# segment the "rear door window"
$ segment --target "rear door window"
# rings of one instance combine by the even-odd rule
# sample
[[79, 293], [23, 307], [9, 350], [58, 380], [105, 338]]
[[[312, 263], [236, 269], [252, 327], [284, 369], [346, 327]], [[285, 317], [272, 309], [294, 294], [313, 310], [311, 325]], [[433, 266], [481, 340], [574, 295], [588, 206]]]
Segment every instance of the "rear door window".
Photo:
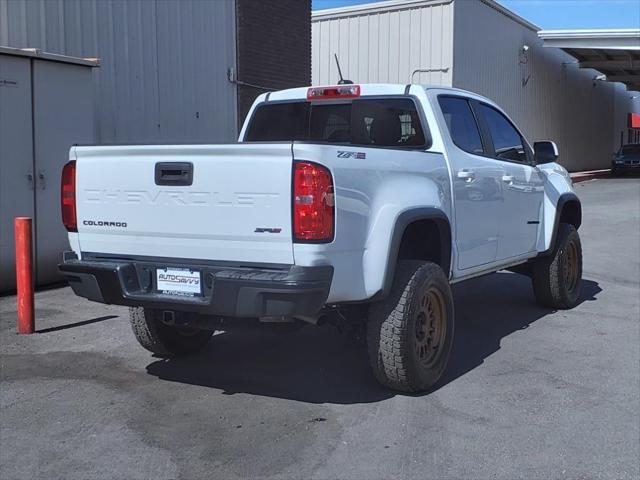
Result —
[[266, 103], [257, 107], [248, 127], [245, 141], [288, 141], [295, 140], [376, 147], [405, 148], [427, 148], [426, 138], [415, 103], [409, 98], [383, 98], [381, 99], [357, 99], [350, 102], [332, 103], [316, 102]]
[[470, 153], [479, 154], [483, 154], [484, 151], [480, 134], [479, 129], [470, 105], [466, 99], [458, 97], [453, 97], [439, 96], [438, 101], [453, 142], [458, 147]]

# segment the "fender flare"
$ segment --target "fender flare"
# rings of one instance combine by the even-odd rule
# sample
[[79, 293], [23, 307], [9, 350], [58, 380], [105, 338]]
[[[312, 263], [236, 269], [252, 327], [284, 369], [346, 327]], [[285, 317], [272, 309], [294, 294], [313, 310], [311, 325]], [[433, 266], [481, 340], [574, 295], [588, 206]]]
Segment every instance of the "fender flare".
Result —
[[546, 256], [553, 253], [555, 246], [562, 212], [565, 205], [570, 202], [575, 202], [578, 206], [578, 216], [576, 230], [580, 227], [582, 219], [582, 212], [581, 201], [574, 192], [567, 192], [560, 195], [557, 202], [555, 210], [555, 214], [552, 233], [549, 248], [538, 255], [541, 256]]
[[384, 278], [382, 291], [373, 297], [380, 299], [385, 297], [390, 293], [395, 273], [396, 265], [401, 241], [407, 227], [413, 222], [423, 220], [434, 220], [438, 226], [440, 237], [440, 255], [443, 260], [442, 267], [447, 277], [450, 278], [451, 267], [452, 237], [451, 227], [449, 219], [443, 211], [434, 207], [422, 207], [408, 210], [406, 210], [400, 213], [395, 222], [388, 251], [388, 255]]

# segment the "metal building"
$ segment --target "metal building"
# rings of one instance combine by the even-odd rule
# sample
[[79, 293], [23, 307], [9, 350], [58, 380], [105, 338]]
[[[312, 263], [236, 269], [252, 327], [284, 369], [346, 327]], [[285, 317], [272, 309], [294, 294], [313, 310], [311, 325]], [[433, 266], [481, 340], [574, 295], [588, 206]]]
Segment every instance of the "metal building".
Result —
[[[621, 133], [626, 132], [628, 113], [634, 111], [634, 93], [628, 92], [623, 84], [602, 82], [596, 70], [580, 69], [574, 57], [557, 48], [545, 48], [538, 34], [539, 28], [492, 0], [394, 0], [342, 8], [315, 11], [312, 15], [312, 84], [330, 84], [337, 82], [338, 74], [332, 55], [338, 54], [343, 74], [355, 82], [423, 83], [457, 87], [487, 96], [502, 106], [531, 141], [549, 139], [556, 141], [560, 150], [560, 161], [571, 171], [610, 167], [612, 152], [620, 146]], [[635, 99], [635, 110], [640, 112], [640, 102]]]
[[[47, 55], [38, 53], [33, 69], [14, 75], [3, 58], [0, 79], [11, 83], [0, 84], [0, 169], [2, 173], [0, 225], [0, 291], [13, 289], [13, 216], [20, 215], [34, 216], [36, 223], [37, 284], [45, 284], [59, 280], [55, 267], [61, 251], [66, 248], [66, 236], [60, 220], [59, 199], [60, 172], [72, 143], [130, 144], [235, 142], [241, 123], [255, 97], [266, 91], [310, 84], [311, 75], [311, 0], [281, 0], [265, 2], [250, 0], [0, 0], [0, 46], [14, 58], [29, 56], [29, 52], [15, 49], [38, 49]], [[81, 68], [86, 82], [81, 87], [69, 77], [67, 91], [59, 92], [56, 88], [68, 81], [56, 73], [65, 66], [87, 63], [83, 58], [99, 58], [100, 69]], [[92, 108], [79, 124], [61, 120], [61, 111], [68, 113], [87, 106]], [[34, 99], [35, 155], [32, 148], [29, 107], [31, 80], [34, 84]], [[52, 161], [46, 168], [46, 183], [41, 182], [38, 173], [44, 155]], [[26, 179], [27, 174], [35, 175], [33, 191]], [[59, 108], [41, 113], [38, 106]], [[20, 77], [20, 88], [14, 88], [11, 82]]]
[[[38, 48], [48, 52], [78, 57], [98, 57], [102, 67], [95, 72], [96, 138], [99, 143], [206, 143], [235, 141], [240, 122], [253, 98], [264, 91], [308, 84], [310, 80], [310, 0], [279, 0], [275, 2], [255, 2], [251, 0], [221, 0], [209, 1], [187, 0], [0, 0], [0, 45], [19, 48]], [[268, 17], [278, 21], [264, 21]]]
[[178, 141], [222, 141], [232, 139], [235, 133], [235, 85], [227, 80], [227, 70], [235, 65], [234, 10], [232, 2], [164, 2], [95, 0], [55, 2], [45, 0], [27, 1], [1, 0], [0, 5], [0, 44], [20, 48], [39, 48], [45, 51], [79, 57], [100, 57], [102, 66], [96, 74], [97, 138], [100, 143], [152, 143]]

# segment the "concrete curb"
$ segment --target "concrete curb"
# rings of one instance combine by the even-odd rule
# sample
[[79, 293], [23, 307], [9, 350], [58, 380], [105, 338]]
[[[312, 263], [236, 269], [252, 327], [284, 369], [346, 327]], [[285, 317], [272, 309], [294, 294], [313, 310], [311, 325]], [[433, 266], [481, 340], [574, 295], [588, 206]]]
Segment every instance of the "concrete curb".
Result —
[[570, 174], [573, 183], [577, 183], [593, 179], [599, 178], [610, 177], [610, 169], [605, 169], [603, 170], [585, 171], [579, 172], [575, 172]]

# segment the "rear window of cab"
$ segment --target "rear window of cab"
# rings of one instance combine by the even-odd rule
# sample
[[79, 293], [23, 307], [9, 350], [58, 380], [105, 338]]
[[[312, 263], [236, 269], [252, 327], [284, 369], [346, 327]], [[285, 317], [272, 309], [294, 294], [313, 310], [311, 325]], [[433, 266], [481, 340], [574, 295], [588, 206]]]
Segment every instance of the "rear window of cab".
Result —
[[264, 103], [257, 106], [249, 123], [244, 141], [249, 142], [272, 141], [307, 141], [321, 143], [354, 145], [372, 147], [423, 149], [427, 147], [427, 141], [415, 103], [411, 98], [393, 98], [373, 99], [361, 98], [346, 102], [332, 103], [300, 101]]

